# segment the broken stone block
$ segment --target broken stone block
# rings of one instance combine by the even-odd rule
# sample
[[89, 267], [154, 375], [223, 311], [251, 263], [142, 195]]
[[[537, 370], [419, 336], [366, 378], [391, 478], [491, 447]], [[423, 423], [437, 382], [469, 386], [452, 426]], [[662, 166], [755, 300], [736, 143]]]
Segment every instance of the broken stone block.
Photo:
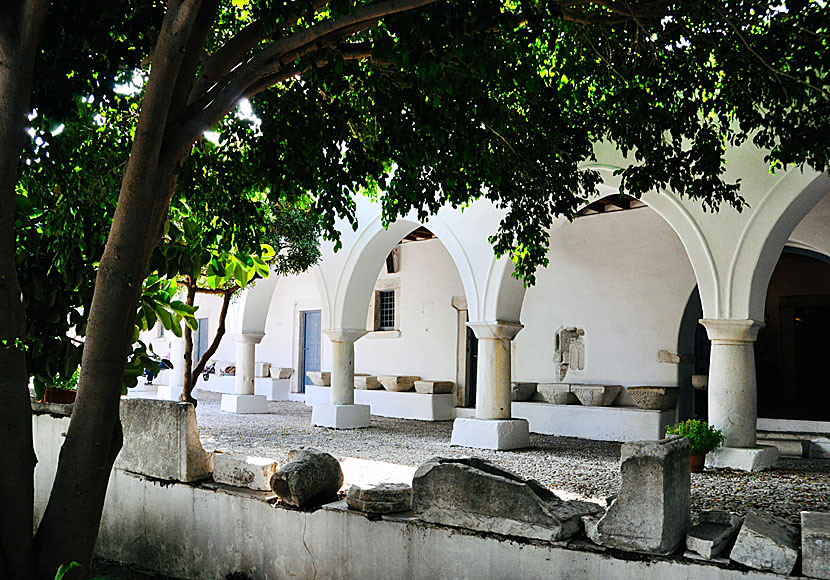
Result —
[[379, 381], [386, 390], [396, 392], [404, 392], [413, 390], [415, 381], [421, 380], [419, 376], [401, 376], [387, 375], [378, 377]]
[[417, 392], [423, 394], [442, 394], [451, 393], [455, 384], [450, 381], [429, 381], [419, 380], [414, 382], [414, 387]]
[[347, 505], [351, 509], [369, 514], [385, 514], [402, 512], [410, 509], [412, 494], [412, 487], [404, 483], [381, 483], [372, 485], [362, 485], [354, 484], [349, 488], [346, 498]]
[[803, 447], [802, 457], [809, 458], [830, 459], [830, 438], [819, 438], [808, 441], [802, 441], [802, 449]]
[[641, 441], [622, 444], [621, 453], [621, 468], [622, 484], [617, 498], [612, 502], [604, 516], [594, 526], [586, 522], [586, 532], [593, 541], [601, 545], [628, 551], [665, 555], [672, 554], [685, 539], [690, 519], [690, 475], [689, 468], [690, 446], [688, 439], [678, 436], [672, 436], [659, 441]]
[[355, 389], [362, 390], [375, 390], [383, 388], [377, 377], [362, 373], [354, 375], [354, 383]]
[[270, 478], [278, 468], [278, 464], [273, 459], [232, 454], [220, 453], [214, 453], [213, 461], [214, 467], [213, 477], [216, 482], [234, 486], [247, 488], [260, 491], [271, 491]]
[[323, 371], [308, 371], [306, 373], [313, 385], [318, 386], [331, 386], [331, 373]]
[[577, 398], [582, 405], [587, 406], [611, 406], [619, 394], [622, 390], [622, 386], [616, 385], [580, 385], [572, 384], [569, 389]]
[[830, 579], [830, 513], [808, 512], [801, 512], [802, 571], [804, 575], [825, 580]]
[[533, 400], [545, 402], [553, 404], [578, 404], [579, 400], [571, 391], [570, 385], [557, 383], [539, 383], [536, 387], [536, 393], [532, 396]]
[[786, 575], [791, 574], [795, 565], [798, 555], [798, 533], [794, 526], [782, 519], [772, 515], [750, 509], [744, 521], [729, 557], [734, 561], [759, 570], [767, 570]]
[[561, 500], [534, 480], [525, 479], [483, 460], [475, 458], [448, 458], [434, 457], [419, 467], [414, 476], [412, 487], [412, 508], [423, 521], [499, 534], [551, 541], [569, 538], [581, 531], [581, 516], [601, 512], [601, 507], [593, 503]]
[[526, 401], [531, 399], [536, 392], [537, 383], [527, 383], [523, 382], [519, 383], [515, 382], [511, 384], [511, 401]]
[[723, 552], [737, 534], [742, 522], [742, 518], [723, 511], [713, 510], [700, 514], [699, 523], [691, 528], [686, 537], [686, 545], [688, 549], [695, 552], [706, 559], [713, 559]]
[[294, 370], [293, 368], [279, 367], [270, 367], [269, 373], [271, 378], [280, 379], [286, 379], [290, 378], [293, 374]]
[[120, 401], [120, 414], [124, 438], [124, 443], [115, 463], [115, 467], [127, 471], [165, 480], [189, 482], [209, 477], [213, 469], [213, 455], [204, 451], [199, 438], [195, 409], [192, 404], [152, 399], [125, 398]]
[[343, 483], [343, 475], [339, 462], [330, 454], [311, 448], [301, 448], [290, 452], [288, 462], [278, 468], [271, 478], [270, 484], [275, 493], [287, 504], [296, 507], [304, 507], [324, 504], [337, 499], [337, 494]]

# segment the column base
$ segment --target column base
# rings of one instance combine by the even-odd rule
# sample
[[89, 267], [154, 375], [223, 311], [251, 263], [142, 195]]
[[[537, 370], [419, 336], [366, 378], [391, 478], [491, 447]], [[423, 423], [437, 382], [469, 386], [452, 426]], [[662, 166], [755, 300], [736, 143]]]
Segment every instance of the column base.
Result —
[[757, 446], [753, 448], [722, 447], [707, 454], [705, 464], [706, 468], [725, 468], [742, 471], [753, 472], [769, 469], [776, 464], [778, 456], [778, 449], [773, 446]]
[[163, 400], [178, 401], [179, 397], [182, 393], [183, 389], [182, 385], [175, 386], [165, 385], [160, 384], [157, 388], [157, 392], [156, 399]]
[[451, 445], [476, 448], [480, 449], [507, 450], [525, 448], [529, 446], [529, 425], [526, 419], [490, 419], [458, 418], [454, 420]]
[[262, 414], [267, 413], [267, 401], [265, 397], [260, 395], [223, 394], [221, 398], [221, 403], [220, 407], [221, 411], [240, 414]]
[[313, 405], [312, 412], [312, 425], [337, 429], [351, 429], [368, 427], [370, 423], [370, 406], [366, 405], [344, 404], [346, 405], [330, 404]]

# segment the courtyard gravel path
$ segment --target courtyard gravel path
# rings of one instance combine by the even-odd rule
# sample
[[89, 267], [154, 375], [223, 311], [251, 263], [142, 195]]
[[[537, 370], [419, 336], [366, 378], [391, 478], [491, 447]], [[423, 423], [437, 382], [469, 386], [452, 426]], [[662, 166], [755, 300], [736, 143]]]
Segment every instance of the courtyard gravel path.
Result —
[[[360, 481], [408, 481], [417, 466], [433, 456], [477, 456], [526, 477], [534, 478], [566, 499], [583, 498], [602, 503], [619, 489], [619, 443], [589, 441], [572, 438], [530, 434], [530, 449], [505, 452], [469, 449], [449, 446], [453, 422], [429, 422], [373, 417], [369, 428], [343, 431], [310, 426], [311, 408], [297, 402], [270, 402], [267, 415], [236, 415], [219, 411], [220, 394], [199, 390], [197, 412], [201, 440], [206, 450], [269, 457], [284, 463], [290, 450], [302, 446], [311, 446], [331, 453], [343, 463], [346, 485]], [[801, 510], [830, 512], [830, 461], [781, 457], [777, 469], [753, 474], [715, 469], [692, 475], [691, 503], [693, 512], [719, 508], [743, 515], [750, 508], [764, 509], [798, 524]]]

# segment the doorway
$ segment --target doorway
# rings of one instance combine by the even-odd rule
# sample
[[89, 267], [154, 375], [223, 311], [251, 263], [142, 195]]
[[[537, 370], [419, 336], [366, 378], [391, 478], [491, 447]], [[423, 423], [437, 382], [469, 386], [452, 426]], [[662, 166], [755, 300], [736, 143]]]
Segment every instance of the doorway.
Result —
[[299, 379], [300, 392], [306, 392], [306, 386], [312, 384], [307, 372], [321, 371], [321, 310], [314, 310], [301, 312], [302, 332], [300, 365], [300, 381]]
[[466, 338], [466, 384], [464, 402], [464, 407], [474, 407], [476, 404], [476, 395], [478, 356], [478, 340], [471, 328], [466, 328]]

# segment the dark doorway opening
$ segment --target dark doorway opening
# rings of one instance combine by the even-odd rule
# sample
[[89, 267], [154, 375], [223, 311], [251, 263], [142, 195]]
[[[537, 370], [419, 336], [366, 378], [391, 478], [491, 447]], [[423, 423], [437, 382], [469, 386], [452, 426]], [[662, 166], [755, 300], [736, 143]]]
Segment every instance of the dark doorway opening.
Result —
[[478, 366], [478, 340], [471, 328], [466, 328], [466, 334], [467, 338], [466, 343], [466, 383], [464, 407], [474, 407], [476, 403], [477, 370]]

